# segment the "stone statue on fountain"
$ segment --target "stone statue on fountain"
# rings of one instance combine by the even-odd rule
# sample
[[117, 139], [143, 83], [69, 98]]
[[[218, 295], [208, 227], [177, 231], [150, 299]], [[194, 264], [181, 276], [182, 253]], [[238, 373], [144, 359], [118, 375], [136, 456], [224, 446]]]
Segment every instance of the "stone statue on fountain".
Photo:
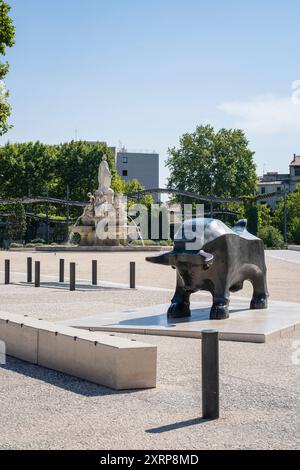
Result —
[[102, 160], [100, 163], [98, 173], [98, 189], [95, 194], [95, 219], [110, 216], [108, 215], [115, 211], [113, 205], [114, 201], [114, 192], [111, 187], [112, 176], [109, 168], [106, 155], [103, 155]]
[[80, 218], [81, 224], [85, 226], [90, 226], [94, 225], [95, 211], [95, 198], [92, 193], [88, 193], [89, 201], [89, 202], [85, 207], [83, 213]]
[[98, 178], [99, 190], [103, 191], [105, 193], [107, 190], [111, 188], [112, 175], [111, 174], [108, 164], [106, 155], [103, 155], [102, 160], [100, 163], [98, 173]]

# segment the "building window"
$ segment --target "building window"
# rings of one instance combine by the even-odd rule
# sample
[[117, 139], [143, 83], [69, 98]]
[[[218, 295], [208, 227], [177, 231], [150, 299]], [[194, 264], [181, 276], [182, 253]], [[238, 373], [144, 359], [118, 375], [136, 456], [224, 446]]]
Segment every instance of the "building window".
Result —
[[122, 176], [127, 176], [128, 175], [128, 171], [127, 170], [123, 170], [122, 172]]
[[122, 156], [122, 162], [123, 164], [127, 164], [128, 162], [128, 157], [126, 156]]
[[281, 192], [281, 187], [277, 187], [277, 192]]
[[265, 194], [266, 190], [265, 186], [264, 188], [263, 186], [261, 189], [261, 194]]
[[295, 176], [300, 176], [300, 167], [295, 167]]

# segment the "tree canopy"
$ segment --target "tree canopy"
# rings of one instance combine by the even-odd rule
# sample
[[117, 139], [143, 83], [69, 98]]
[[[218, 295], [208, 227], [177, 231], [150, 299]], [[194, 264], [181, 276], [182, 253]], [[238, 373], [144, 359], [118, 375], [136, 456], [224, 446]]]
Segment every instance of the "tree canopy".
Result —
[[179, 148], [172, 148], [167, 151], [169, 155], [166, 163], [170, 170], [170, 177], [168, 183], [168, 187], [192, 192], [205, 195], [212, 194], [221, 197], [231, 197], [250, 196], [254, 194], [257, 182], [256, 167], [253, 158], [254, 153], [249, 148], [249, 143], [243, 131], [238, 129], [232, 130], [222, 129], [216, 132], [212, 126], [198, 126], [194, 133], [186, 133], [181, 137]]
[[[116, 193], [130, 194], [144, 188], [135, 180], [126, 182], [116, 173], [114, 157], [111, 151], [106, 145], [99, 143], [91, 143], [84, 141], [74, 141], [57, 145], [49, 145], [38, 142], [18, 143], [14, 144], [8, 143], [0, 149], [0, 198], [20, 198], [28, 196], [43, 196], [47, 194], [51, 197], [66, 199], [68, 187], [70, 200], [87, 201], [87, 193], [95, 191], [98, 187], [98, 168], [103, 154], [107, 154], [109, 166], [112, 174], [112, 187]], [[152, 201], [151, 196], [144, 196], [142, 202], [148, 204]], [[65, 208], [61, 206], [55, 213], [60, 214]], [[74, 215], [81, 209], [73, 209]]]
[[93, 144], [83, 141], [74, 141], [57, 145], [49, 145], [38, 142], [18, 143], [14, 144], [8, 143], [0, 149], [0, 193], [1, 197], [43, 196], [47, 193], [52, 197], [65, 198], [68, 186], [70, 199], [83, 201], [87, 199], [87, 192], [96, 190], [98, 186], [98, 167], [104, 152], [108, 157], [108, 162], [114, 179], [116, 175], [114, 164], [114, 158], [107, 146], [99, 143]]
[[[0, 57], [5, 55], [7, 47], [11, 47], [14, 45], [15, 31], [12, 20], [9, 15], [9, 13], [11, 8], [4, 0], [0, 0]], [[7, 74], [9, 69], [9, 65], [7, 61], [0, 60], [0, 136], [7, 132], [10, 127], [8, 123], [8, 119], [11, 111], [10, 106], [7, 101], [8, 96], [8, 92], [4, 84], [3, 80]]]
[[[287, 229], [288, 241], [292, 243], [300, 244], [300, 184], [297, 186], [295, 191], [287, 195], [286, 200], [287, 225]], [[274, 213], [274, 223], [283, 233], [284, 217], [284, 202], [283, 197], [279, 203], [277, 208]]]

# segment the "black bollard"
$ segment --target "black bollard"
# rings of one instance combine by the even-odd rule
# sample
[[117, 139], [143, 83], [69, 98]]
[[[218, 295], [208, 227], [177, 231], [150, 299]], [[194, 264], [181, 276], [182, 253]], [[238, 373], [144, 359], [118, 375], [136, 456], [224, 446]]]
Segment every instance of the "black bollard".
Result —
[[30, 283], [32, 282], [32, 259], [33, 258], [29, 257], [27, 259], [27, 282]]
[[40, 261], [35, 261], [35, 287], [40, 287]]
[[75, 291], [76, 287], [76, 265], [73, 261], [71, 264], [70, 262], [70, 291]]
[[5, 262], [5, 284], [9, 284], [10, 282], [10, 260], [6, 259]]
[[136, 287], [136, 283], [135, 266], [135, 262], [130, 262], [130, 288], [134, 289]]
[[59, 282], [62, 283], [64, 282], [64, 275], [65, 265], [65, 261], [64, 259], [60, 259], [59, 262]]
[[92, 260], [92, 285], [97, 285], [97, 260]]
[[203, 419], [208, 419], [213, 420], [219, 418], [219, 335], [217, 331], [213, 330], [204, 330], [202, 333], [202, 415]]

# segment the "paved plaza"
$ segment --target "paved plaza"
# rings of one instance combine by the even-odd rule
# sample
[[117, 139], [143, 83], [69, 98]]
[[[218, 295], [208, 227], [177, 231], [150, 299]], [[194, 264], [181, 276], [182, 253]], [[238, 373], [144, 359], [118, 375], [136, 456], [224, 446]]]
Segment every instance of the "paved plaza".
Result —
[[[296, 330], [279, 339], [274, 339], [264, 344], [241, 343], [228, 341], [220, 343], [220, 367], [221, 419], [211, 422], [201, 421], [201, 343], [200, 339], [114, 333], [119, 336], [137, 339], [158, 346], [158, 367], [157, 388], [147, 390], [119, 392], [9, 357], [6, 365], [0, 368], [1, 423], [2, 427], [0, 449], [133, 449], [238, 449], [291, 449], [300, 448], [300, 401], [299, 397], [300, 365], [297, 365], [296, 342], [300, 340], [300, 331]], [[175, 271], [169, 268], [146, 263], [144, 253], [131, 253], [63, 254], [0, 252], [0, 285], [1, 311], [23, 314], [58, 322], [133, 309], [155, 306], [169, 302], [175, 287]], [[300, 252], [268, 251], [266, 255], [270, 296], [274, 301], [300, 303]], [[41, 288], [26, 284], [26, 259], [28, 255], [41, 262]], [[68, 291], [68, 264], [71, 260], [77, 262], [77, 291]], [[130, 260], [136, 262], [137, 290], [128, 289]], [[60, 256], [66, 259], [66, 283], [58, 285], [58, 265]], [[98, 259], [98, 287], [91, 287], [91, 259]], [[3, 285], [4, 259], [11, 259], [11, 285]], [[251, 299], [251, 286], [247, 284], [244, 290], [232, 295], [233, 299]], [[193, 294], [193, 302], [212, 301], [205, 293]]]

